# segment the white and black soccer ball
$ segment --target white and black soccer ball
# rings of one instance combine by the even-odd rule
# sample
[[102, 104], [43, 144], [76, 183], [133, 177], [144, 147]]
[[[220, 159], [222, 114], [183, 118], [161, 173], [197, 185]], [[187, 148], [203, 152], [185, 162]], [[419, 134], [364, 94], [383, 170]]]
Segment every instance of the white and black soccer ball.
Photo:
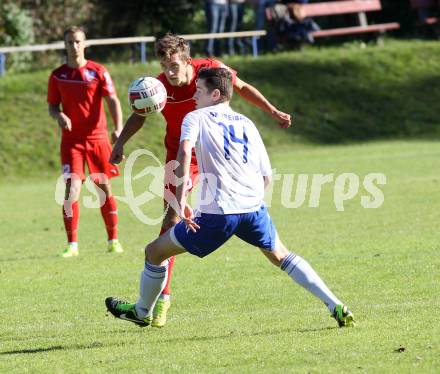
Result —
[[162, 83], [158, 79], [151, 77], [140, 77], [131, 83], [128, 90], [128, 99], [131, 110], [138, 115], [145, 116], [162, 111], [166, 104], [167, 100], [167, 94], [166, 89]]

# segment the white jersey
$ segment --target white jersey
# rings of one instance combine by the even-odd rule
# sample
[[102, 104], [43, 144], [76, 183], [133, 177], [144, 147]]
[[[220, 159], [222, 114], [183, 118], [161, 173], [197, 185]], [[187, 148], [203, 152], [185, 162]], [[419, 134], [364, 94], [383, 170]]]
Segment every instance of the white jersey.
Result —
[[262, 206], [264, 195], [264, 183], [263, 176], [271, 176], [271, 167], [268, 155], [259, 133], [253, 122], [246, 117], [232, 110], [228, 104], [223, 103], [190, 112], [185, 117], [182, 125], [180, 141], [189, 140], [192, 146], [195, 146], [198, 165], [200, 175], [199, 180], [200, 184], [199, 209], [201, 213], [222, 214], [236, 214], [256, 211]]

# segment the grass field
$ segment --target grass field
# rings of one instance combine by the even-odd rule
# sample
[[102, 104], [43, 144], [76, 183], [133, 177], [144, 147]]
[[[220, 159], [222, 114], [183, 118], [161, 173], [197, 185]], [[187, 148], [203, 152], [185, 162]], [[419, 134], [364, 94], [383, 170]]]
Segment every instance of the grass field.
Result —
[[[361, 190], [353, 200], [346, 202], [344, 212], [337, 212], [333, 202], [333, 183], [323, 187], [319, 208], [282, 208], [280, 201], [281, 182], [276, 183], [271, 212], [283, 241], [309, 261], [333, 289], [354, 311], [358, 326], [354, 329], [339, 329], [323, 305], [295, 284], [283, 273], [268, 263], [258, 251], [234, 238], [222, 249], [202, 261], [185, 254], [177, 259], [174, 275], [174, 298], [168, 325], [163, 329], [141, 329], [107, 315], [104, 304], [105, 297], [111, 295], [123, 296], [134, 300], [137, 296], [139, 274], [143, 266], [142, 246], [157, 235], [158, 227], [141, 225], [125, 203], [120, 203], [120, 237], [127, 251], [121, 255], [106, 254], [104, 229], [99, 210], [82, 209], [80, 225], [80, 257], [65, 260], [56, 256], [65, 241], [60, 209], [53, 199], [57, 175], [37, 178], [0, 180], [0, 232], [1, 242], [0, 265], [1, 318], [0, 329], [0, 373], [124, 372], [275, 373], [367, 372], [376, 373], [438, 373], [440, 368], [440, 324], [438, 312], [440, 306], [439, 209], [440, 178], [437, 166], [440, 155], [440, 144], [427, 141], [386, 141], [367, 144], [336, 146], [283, 146], [271, 151], [272, 162], [278, 173], [336, 174], [351, 172], [362, 177], [374, 171], [386, 174], [387, 184], [381, 187], [385, 197], [384, 205], [377, 209], [363, 209], [360, 203]], [[156, 198], [142, 209], [153, 216], [160, 213], [160, 199]], [[122, 177], [114, 181], [115, 195], [123, 196]]]

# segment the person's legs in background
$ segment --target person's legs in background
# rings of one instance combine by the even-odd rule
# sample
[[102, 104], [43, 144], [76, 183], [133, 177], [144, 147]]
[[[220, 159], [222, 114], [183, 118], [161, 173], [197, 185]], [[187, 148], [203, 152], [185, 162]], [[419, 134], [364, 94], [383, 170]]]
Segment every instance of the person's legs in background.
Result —
[[[228, 16], [228, 5], [226, 1], [225, 4], [220, 4], [218, 5], [219, 9], [219, 14], [217, 31], [215, 32], [222, 33], [225, 31], [226, 20]], [[223, 39], [217, 39], [214, 44], [215, 46], [214, 50], [216, 56], [221, 56], [223, 51], [222, 45], [223, 43]]]
[[[229, 31], [231, 32], [242, 31], [244, 11], [244, 1], [238, 0], [231, 0], [229, 6], [229, 14], [230, 24]], [[242, 38], [229, 38], [228, 43], [228, 52], [231, 56], [235, 54], [235, 46], [238, 46], [241, 55], [245, 53], [245, 46]]]
[[[209, 33], [215, 33], [217, 32], [218, 22], [219, 24], [220, 9], [217, 4], [211, 3], [209, 5], [209, 9], [210, 19], [211, 21], [209, 29]], [[214, 43], [215, 39], [212, 38], [208, 40], [207, 49], [207, 55], [210, 57], [214, 56]]]
[[256, 15], [255, 20], [256, 20], [255, 27], [256, 30], [267, 30], [267, 34], [265, 38], [260, 38], [258, 41], [258, 45], [259, 51], [263, 49], [267, 51], [272, 51], [276, 46], [276, 38], [271, 29], [267, 29], [266, 20], [266, 7], [272, 7], [276, 2], [276, 0], [258, 0], [256, 11]]
[[[233, 32], [237, 31], [238, 19], [238, 4], [234, 2], [230, 2], [229, 6], [230, 24], [229, 32]], [[232, 37], [228, 39], [228, 51], [229, 55], [233, 55], [235, 54], [235, 50], [234, 46], [235, 42], [236, 39]]]
[[[242, 31], [243, 29], [243, 21], [245, 9], [245, 3], [244, 1], [237, 3], [237, 26], [236, 30], [238, 31]], [[242, 38], [236, 38], [235, 41], [236, 46], [238, 46], [240, 51], [240, 54], [244, 55], [246, 53], [246, 49], [244, 41]]]
[[[211, 1], [209, 0], [204, 0], [204, 9], [208, 32], [211, 32], [212, 27], [213, 27], [212, 23], [213, 23], [211, 8]], [[209, 49], [209, 39], [208, 42], [205, 47], [205, 51], [206, 55], [210, 56]]]

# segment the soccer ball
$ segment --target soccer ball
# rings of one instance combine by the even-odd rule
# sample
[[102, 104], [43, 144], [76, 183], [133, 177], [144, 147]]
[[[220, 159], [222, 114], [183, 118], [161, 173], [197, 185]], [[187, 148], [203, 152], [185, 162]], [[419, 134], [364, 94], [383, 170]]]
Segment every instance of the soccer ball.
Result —
[[146, 116], [151, 114], [160, 112], [165, 107], [167, 99], [167, 93], [165, 87], [158, 79], [151, 77], [140, 77], [131, 83], [128, 90], [128, 99], [131, 110], [135, 113], [142, 116]]

